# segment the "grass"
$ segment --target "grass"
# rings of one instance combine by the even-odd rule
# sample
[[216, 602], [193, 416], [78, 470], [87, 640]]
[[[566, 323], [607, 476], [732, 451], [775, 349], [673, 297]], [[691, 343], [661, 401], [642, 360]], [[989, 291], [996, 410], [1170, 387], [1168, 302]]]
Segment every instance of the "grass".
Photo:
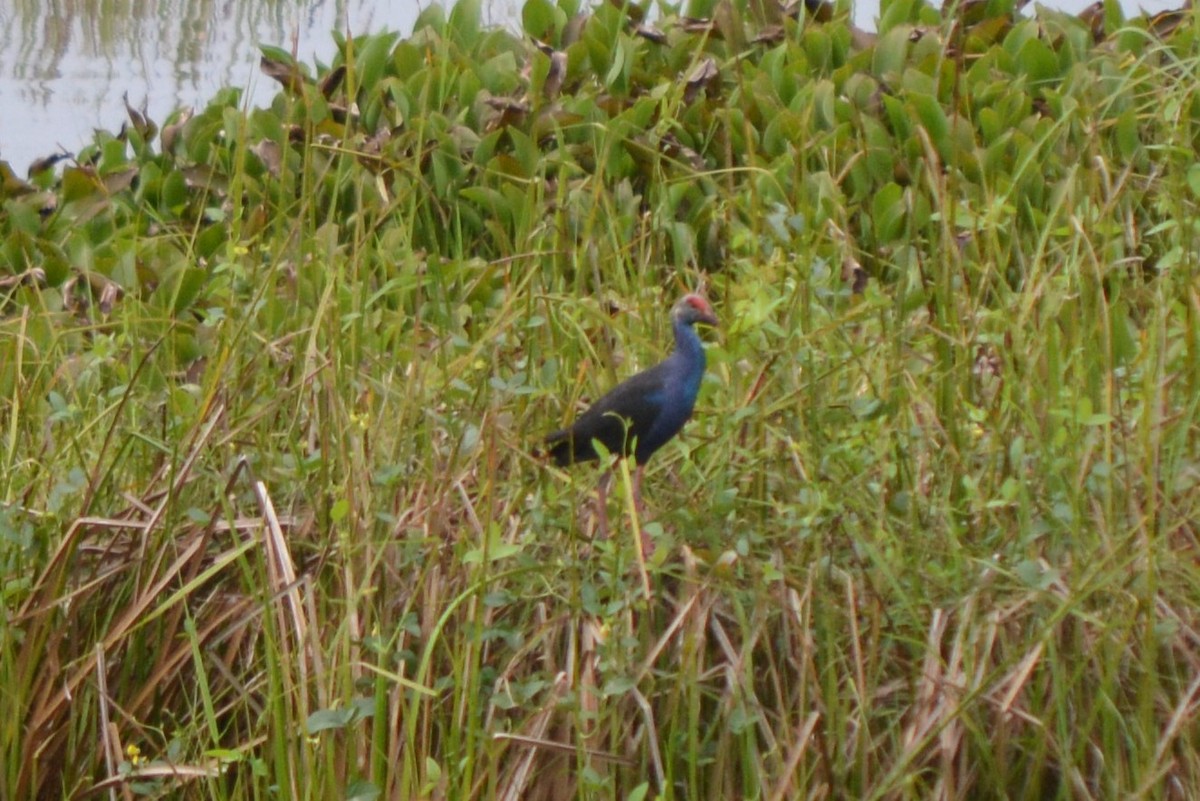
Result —
[[[275, 108], [243, 115], [228, 95], [186, 122], [174, 148], [139, 130], [100, 143], [46, 187], [4, 199], [5, 277], [0, 335], [0, 561], [5, 613], [0, 619], [0, 799], [133, 795], [218, 798], [1189, 798], [1198, 786], [1197, 425], [1200, 300], [1195, 283], [1195, 35], [1186, 26], [1161, 44], [1132, 22], [1095, 46], [1073, 21], [1016, 22], [956, 63], [944, 35], [913, 36], [918, 6], [865, 50], [852, 48], [844, 25], [787, 20], [785, 40], [743, 60], [704, 31], [658, 45], [625, 29], [615, 9], [600, 8], [574, 45], [549, 4], [530, 3], [524, 23], [569, 57], [563, 98], [545, 89], [551, 56], [473, 24], [468, 4], [399, 43], [368, 37], [343, 43], [346, 88], [281, 94]], [[592, 538], [596, 467], [558, 471], [530, 451], [584, 402], [667, 351], [670, 302], [702, 285], [721, 316], [695, 418], [650, 466], [643, 519], [630, 507], [627, 471], [615, 483], [610, 540]], [[527, 59], [533, 108], [510, 121], [471, 101], [480, 86], [514, 92]], [[677, 76], [710, 56], [721, 77], [689, 99]], [[360, 104], [361, 130], [325, 116], [345, 91]], [[659, 545], [644, 565], [635, 544], [643, 526]], [[135, 166], [136, 185], [105, 184]], [[40, 219], [43, 192], [60, 204]]]

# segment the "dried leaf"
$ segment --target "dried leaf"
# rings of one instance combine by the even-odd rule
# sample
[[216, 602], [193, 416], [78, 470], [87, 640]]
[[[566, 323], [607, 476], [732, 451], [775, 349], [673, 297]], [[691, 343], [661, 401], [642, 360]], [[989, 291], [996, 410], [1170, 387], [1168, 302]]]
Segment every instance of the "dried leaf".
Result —
[[669, 42], [667, 36], [664, 32], [653, 26], [642, 24], [638, 24], [634, 29], [634, 34], [660, 45], [665, 45]]
[[124, 103], [130, 122], [145, 143], [151, 141], [158, 131], [158, 127], [149, 117], [147, 111], [148, 99], [144, 100], [141, 110], [136, 109], [129, 104], [127, 92], [122, 95]]
[[20, 285], [28, 285], [45, 286], [46, 282], [45, 272], [39, 268], [32, 268], [19, 274], [7, 276], [0, 276], [0, 292], [6, 293]]
[[70, 158], [70, 154], [64, 151], [35, 160], [30, 165], [27, 172], [27, 177], [31, 179], [51, 169], [60, 161], [64, 159]]
[[282, 153], [279, 144], [269, 139], [264, 139], [249, 147], [249, 151], [261, 161], [272, 176], [279, 177], [282, 163]]
[[774, 45], [784, 40], [785, 32], [781, 25], [771, 25], [762, 28], [756, 36], [751, 39], [752, 44], [759, 44]]
[[36, 187], [24, 181], [17, 176], [7, 161], [0, 161], [0, 199], [5, 199], [22, 196], [36, 191]]
[[486, 97], [483, 102], [498, 113], [488, 122], [487, 129], [489, 131], [516, 125], [523, 121], [530, 110], [530, 105], [526, 102], [506, 97]]
[[280, 83], [285, 89], [293, 94], [300, 95], [306, 81], [297, 64], [274, 59], [264, 55], [260, 61], [260, 67], [263, 73]]
[[680, 28], [684, 31], [688, 33], [707, 35], [713, 38], [720, 39], [723, 37], [712, 19], [708, 18], [696, 18], [684, 16], [680, 18]]
[[346, 69], [345, 65], [340, 65], [332, 70], [322, 78], [318, 85], [321, 95], [329, 100], [343, 82], [346, 74]]
[[1190, 20], [1193, 3], [1192, 0], [1187, 0], [1181, 8], [1160, 12], [1149, 19], [1148, 25], [1150, 30], [1161, 39], [1169, 36], [1182, 24]]
[[103, 176], [102, 181], [104, 188], [110, 195], [115, 194], [129, 188], [133, 183], [139, 172], [139, 168], [134, 165], [123, 170], [107, 174]]
[[841, 277], [844, 283], [849, 284], [853, 295], [861, 294], [866, 288], [869, 277], [865, 270], [853, 255], [847, 254], [843, 260]]
[[551, 51], [550, 56], [550, 66], [543, 85], [543, 93], [547, 99], [554, 100], [559, 94], [566, 76], [568, 60], [566, 53], [561, 51]]
[[701, 92], [707, 90], [710, 97], [716, 94], [719, 87], [720, 72], [713, 57], [707, 57], [700, 61], [688, 76], [686, 80], [684, 98], [685, 104], [691, 104]]
[[179, 135], [186, 123], [192, 118], [194, 111], [189, 107], [181, 112], [175, 121], [165, 126], [162, 130], [160, 140], [161, 149], [163, 153], [173, 153], [175, 145], [178, 140]]
[[662, 153], [672, 160], [684, 162], [697, 171], [704, 171], [707, 166], [702, 156], [695, 150], [682, 144], [674, 135], [669, 133], [662, 136], [659, 141], [659, 146]]

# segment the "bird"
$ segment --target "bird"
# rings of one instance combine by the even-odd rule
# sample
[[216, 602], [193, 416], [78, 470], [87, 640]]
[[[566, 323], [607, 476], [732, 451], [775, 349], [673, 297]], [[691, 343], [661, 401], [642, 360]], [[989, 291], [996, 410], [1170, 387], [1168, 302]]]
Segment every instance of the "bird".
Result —
[[[598, 441], [608, 453], [633, 458], [636, 464], [633, 491], [635, 508], [641, 508], [641, 484], [646, 463], [654, 453], [679, 433], [692, 414], [706, 365], [705, 350], [695, 327], [698, 322], [716, 327], [718, 320], [708, 301], [701, 294], [691, 293], [677, 301], [670, 312], [676, 348], [665, 360], [619, 384], [598, 400], [568, 427], [550, 433], [545, 439], [548, 454], [560, 468], [600, 457], [595, 445]], [[599, 491], [599, 534], [606, 536], [606, 491], [611, 472], [601, 480]], [[650, 551], [650, 543], [643, 540], [643, 553]]]

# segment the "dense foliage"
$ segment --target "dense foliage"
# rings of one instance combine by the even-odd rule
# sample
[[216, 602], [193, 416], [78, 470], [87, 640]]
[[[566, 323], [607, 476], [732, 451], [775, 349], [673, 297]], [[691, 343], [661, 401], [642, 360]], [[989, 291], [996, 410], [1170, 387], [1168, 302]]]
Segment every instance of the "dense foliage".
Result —
[[[1199, 27], [1191, 11], [1125, 22], [1111, 3], [1080, 19], [992, 0], [937, 10], [917, 0], [885, 2], [878, 36], [853, 29], [841, 7], [724, 0], [648, 18], [638, 6], [526, 0], [520, 34], [480, 27], [476, 1], [445, 11], [431, 6], [408, 39], [386, 33], [338, 39], [339, 58], [312, 69], [269, 47], [262, 68], [283, 87], [270, 109], [242, 109], [237, 89], [158, 125], [133, 107], [126, 128], [63, 160], [46, 159], [24, 180], [0, 162], [0, 709], [0, 799], [61, 798], [124, 784], [135, 793], [223, 798], [773, 798], [1192, 797], [1200, 786], [1198, 600], [1200, 302], [1195, 279], [1200, 168]], [[591, 474], [548, 468], [529, 449], [577, 407], [670, 348], [666, 310], [681, 292], [704, 287], [722, 320], [695, 420], [649, 472], [646, 520], [620, 494], [615, 538], [592, 542]], [[661, 545], [649, 565], [636, 558], [641, 527]]]

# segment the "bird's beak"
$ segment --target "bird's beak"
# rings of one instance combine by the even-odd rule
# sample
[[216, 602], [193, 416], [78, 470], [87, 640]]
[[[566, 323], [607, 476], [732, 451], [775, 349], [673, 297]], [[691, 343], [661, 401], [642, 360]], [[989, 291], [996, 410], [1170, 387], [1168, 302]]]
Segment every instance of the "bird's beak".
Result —
[[715, 314], [710, 312], [711, 313], [705, 313], [700, 316], [697, 321], [715, 327], [719, 325], [719, 322]]

